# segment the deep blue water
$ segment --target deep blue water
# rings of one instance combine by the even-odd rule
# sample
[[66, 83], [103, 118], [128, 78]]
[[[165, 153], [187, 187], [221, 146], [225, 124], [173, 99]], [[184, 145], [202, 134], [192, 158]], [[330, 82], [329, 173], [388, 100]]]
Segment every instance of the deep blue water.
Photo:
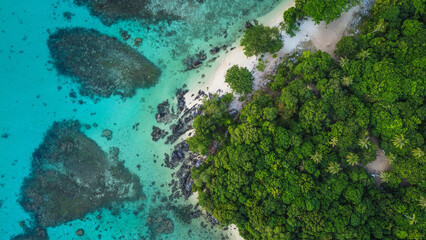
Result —
[[[170, 153], [172, 145], [165, 145], [164, 141], [152, 142], [150, 133], [153, 125], [158, 125], [155, 121], [156, 106], [161, 102], [174, 96], [176, 89], [193, 81], [199, 81], [202, 73], [208, 74], [217, 63], [213, 63], [211, 68], [202, 68], [197, 71], [183, 72], [184, 67], [182, 60], [189, 54], [193, 54], [201, 49], [208, 50], [213, 46], [233, 43], [240, 35], [245, 22], [264, 15], [280, 2], [279, 0], [237, 0], [233, 1], [221, 0], [191, 1], [187, 0], [158, 0], [158, 4], [152, 4], [154, 8], [163, 8], [180, 16], [182, 20], [171, 22], [161, 22], [149, 25], [139, 21], [122, 21], [110, 26], [105, 26], [84, 7], [76, 7], [71, 0], [55, 1], [51, 0], [39, 1], [25, 0], [21, 1], [1, 0], [0, 6], [0, 135], [6, 136], [0, 138], [0, 239], [7, 239], [23, 232], [18, 222], [25, 221], [29, 226], [32, 221], [30, 215], [19, 205], [20, 191], [23, 179], [31, 173], [31, 155], [42, 141], [45, 133], [51, 126], [53, 122], [65, 119], [75, 119], [88, 124], [98, 123], [98, 127], [83, 131], [86, 135], [94, 140], [105, 151], [114, 146], [120, 147], [120, 159], [124, 159], [127, 168], [140, 177], [147, 200], [132, 203], [124, 202], [119, 215], [112, 215], [108, 209], [100, 209], [81, 220], [75, 220], [47, 230], [50, 239], [98, 239], [99, 233], [103, 239], [132, 239], [151, 238], [145, 222], [149, 212], [161, 206], [159, 201], [150, 201], [157, 190], [168, 197], [170, 189], [167, 185], [171, 180], [172, 170], [160, 166], [165, 153]], [[127, 29], [133, 37], [125, 43], [131, 44], [135, 37], [143, 37], [143, 44], [136, 49], [163, 71], [157, 86], [147, 89], [140, 89], [135, 96], [124, 101], [118, 95], [95, 102], [87, 97], [78, 95], [77, 100], [82, 100], [85, 104], [80, 104], [69, 97], [70, 90], [78, 91], [78, 86], [67, 77], [59, 75], [52, 65], [46, 42], [49, 36], [56, 28], [73, 26], [92, 28], [120, 39], [119, 28]], [[174, 221], [174, 230], [172, 234], [158, 236], [159, 239], [220, 239], [220, 235], [225, 233], [215, 228], [200, 228], [202, 217], [194, 220], [189, 224], [181, 222], [171, 213], [164, 212]], [[111, 142], [101, 137], [102, 130], [107, 128], [114, 132]], [[77, 237], [74, 232], [79, 228], [85, 228], [84, 237]], [[73, 15], [70, 21], [63, 16], [63, 12], [71, 12]], [[143, 205], [144, 209], [137, 215], [133, 214], [133, 210]], [[139, 130], [135, 131], [132, 126], [139, 122]], [[95, 219], [100, 212], [103, 219]], [[182, 198], [177, 204], [185, 203]], [[138, 163], [143, 167], [138, 170]], [[188, 235], [190, 228], [192, 233]]]

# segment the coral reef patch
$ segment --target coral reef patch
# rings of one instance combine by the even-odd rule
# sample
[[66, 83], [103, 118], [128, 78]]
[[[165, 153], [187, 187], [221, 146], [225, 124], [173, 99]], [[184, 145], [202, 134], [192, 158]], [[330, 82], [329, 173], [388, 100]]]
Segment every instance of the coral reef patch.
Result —
[[160, 11], [154, 14], [151, 10], [150, 12], [148, 5], [150, 4], [151, 0], [74, 0], [74, 3], [79, 6], [84, 6], [88, 8], [91, 14], [97, 17], [101, 20], [103, 24], [110, 25], [115, 23], [120, 20], [141, 19], [153, 21], [170, 20], [178, 19], [178, 17], [164, 11]]
[[138, 200], [143, 195], [142, 188], [139, 178], [128, 170], [117, 158], [118, 150], [114, 149], [107, 155], [95, 142], [80, 131], [81, 125], [78, 121], [55, 122], [47, 132], [42, 143], [33, 154], [32, 167], [33, 171], [29, 177], [25, 179], [22, 188], [22, 198], [20, 203], [27, 212], [33, 213], [36, 227], [44, 228], [58, 225], [75, 219], [79, 219], [101, 207], [105, 207], [114, 202]]
[[133, 96], [138, 88], [147, 88], [155, 85], [160, 75], [160, 70], [152, 63], [134, 49], [120, 41], [116, 38], [105, 35], [93, 29], [79, 28], [66, 28], [58, 30], [50, 36], [47, 43], [53, 60], [53, 64], [59, 73], [71, 77], [80, 84], [80, 94], [94, 98], [95, 96], [106, 97], [113, 95], [120, 95], [123, 97], [129, 97]]

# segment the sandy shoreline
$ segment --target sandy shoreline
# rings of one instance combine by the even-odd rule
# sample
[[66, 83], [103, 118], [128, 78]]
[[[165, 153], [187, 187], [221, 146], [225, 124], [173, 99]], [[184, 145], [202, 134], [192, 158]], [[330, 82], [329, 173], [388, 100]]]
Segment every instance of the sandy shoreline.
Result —
[[[215, 93], [219, 91], [224, 94], [232, 91], [224, 81], [224, 79], [227, 69], [234, 65], [242, 67], [246, 67], [252, 72], [255, 79], [254, 86], [255, 90], [262, 88], [265, 83], [265, 76], [269, 74], [274, 74], [277, 65], [285, 55], [297, 49], [301, 43], [307, 42], [317, 49], [327, 52], [333, 56], [336, 43], [338, 42], [353, 21], [355, 13], [361, 11], [359, 6], [353, 8], [331, 23], [327, 27], [324, 22], [316, 26], [313, 21], [309, 20], [303, 21], [300, 27], [300, 31], [292, 38], [283, 32], [281, 32], [284, 42], [284, 47], [277, 53], [277, 57], [273, 58], [271, 54], [267, 54], [263, 59], [267, 64], [264, 72], [260, 72], [255, 68], [259, 58], [255, 57], [247, 58], [243, 52], [243, 48], [239, 46], [218, 59], [220, 62], [218, 66], [201, 86], [194, 83], [195, 84], [189, 86], [189, 91], [186, 95], [186, 101], [189, 108], [200, 103], [200, 100], [195, 100], [190, 95], [197, 96], [199, 89], [211, 93]], [[258, 19], [261, 24], [272, 27], [277, 26], [283, 21], [283, 12], [294, 5], [294, 0], [289, 1], [283, 1], [268, 14]], [[232, 240], [240, 240], [244, 239], [238, 234], [238, 228], [234, 225], [230, 225], [228, 232]], [[240, 109], [242, 104], [237, 101], [237, 96], [232, 103], [231, 108]], [[197, 202], [197, 194], [195, 194], [188, 200], [193, 203]]]
[[[264, 77], [269, 74], [274, 74], [277, 65], [285, 55], [297, 49], [301, 43], [306, 42], [319, 50], [327, 52], [333, 56], [336, 43], [341, 38], [352, 21], [355, 13], [359, 11], [361, 7], [354, 7], [339, 18], [331, 23], [327, 26], [324, 22], [318, 25], [310, 20], [303, 21], [300, 27], [300, 31], [293, 37], [288, 36], [285, 32], [281, 32], [284, 43], [284, 47], [277, 53], [277, 57], [273, 58], [271, 54], [267, 54], [262, 60], [267, 61], [265, 72], [259, 72], [256, 68], [258, 57], [246, 57], [243, 52], [243, 48], [238, 44], [234, 50], [230, 51], [218, 58], [219, 64], [207, 77], [207, 80], [201, 85], [197, 84], [195, 80], [189, 87], [189, 92], [186, 96], [186, 100], [189, 108], [201, 101], [194, 101], [192, 95], [196, 96], [199, 90], [211, 93], [215, 93], [219, 91], [223, 93], [231, 92], [231, 90], [224, 80], [227, 69], [234, 65], [238, 65], [242, 67], [247, 67], [253, 74], [255, 78], [254, 87], [255, 90], [262, 88], [264, 85]], [[278, 26], [283, 19], [283, 12], [294, 5], [294, 0], [282, 2], [268, 14], [258, 19], [261, 24], [272, 27]], [[237, 109], [241, 107], [238, 101], [234, 101], [231, 107]]]

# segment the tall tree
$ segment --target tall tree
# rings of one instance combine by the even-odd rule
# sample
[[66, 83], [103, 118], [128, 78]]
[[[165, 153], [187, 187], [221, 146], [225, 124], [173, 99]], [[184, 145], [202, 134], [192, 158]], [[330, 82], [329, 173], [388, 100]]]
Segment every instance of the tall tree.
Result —
[[280, 50], [283, 46], [283, 42], [280, 35], [279, 29], [276, 27], [271, 28], [271, 27], [260, 25], [254, 25], [244, 31], [244, 34], [239, 45], [243, 46], [245, 55], [248, 56], [254, 56], [267, 53], [274, 53]]

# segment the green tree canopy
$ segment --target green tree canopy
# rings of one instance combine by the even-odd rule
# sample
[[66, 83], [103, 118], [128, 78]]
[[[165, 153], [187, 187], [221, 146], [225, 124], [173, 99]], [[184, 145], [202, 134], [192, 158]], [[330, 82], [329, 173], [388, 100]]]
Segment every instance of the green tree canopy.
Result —
[[276, 27], [271, 28], [271, 27], [260, 25], [255, 25], [243, 31], [245, 32], [241, 40], [240, 45], [244, 47], [244, 52], [246, 56], [254, 56], [267, 53], [274, 53], [280, 50], [283, 46], [283, 42], [280, 35], [279, 29]]
[[326, 0], [328, 1], [320, 0], [296, 0], [296, 8], [302, 9], [305, 14], [310, 17], [318, 24], [322, 21], [325, 21], [327, 24], [340, 17], [342, 12], [346, 11], [360, 2], [359, 0]]
[[246, 94], [251, 92], [253, 87], [253, 81], [254, 79], [252, 75], [248, 69], [244, 67], [240, 67], [236, 65], [235, 65], [230, 68], [227, 71], [225, 75], [225, 82], [229, 84], [229, 85], [233, 91], [239, 94]]

